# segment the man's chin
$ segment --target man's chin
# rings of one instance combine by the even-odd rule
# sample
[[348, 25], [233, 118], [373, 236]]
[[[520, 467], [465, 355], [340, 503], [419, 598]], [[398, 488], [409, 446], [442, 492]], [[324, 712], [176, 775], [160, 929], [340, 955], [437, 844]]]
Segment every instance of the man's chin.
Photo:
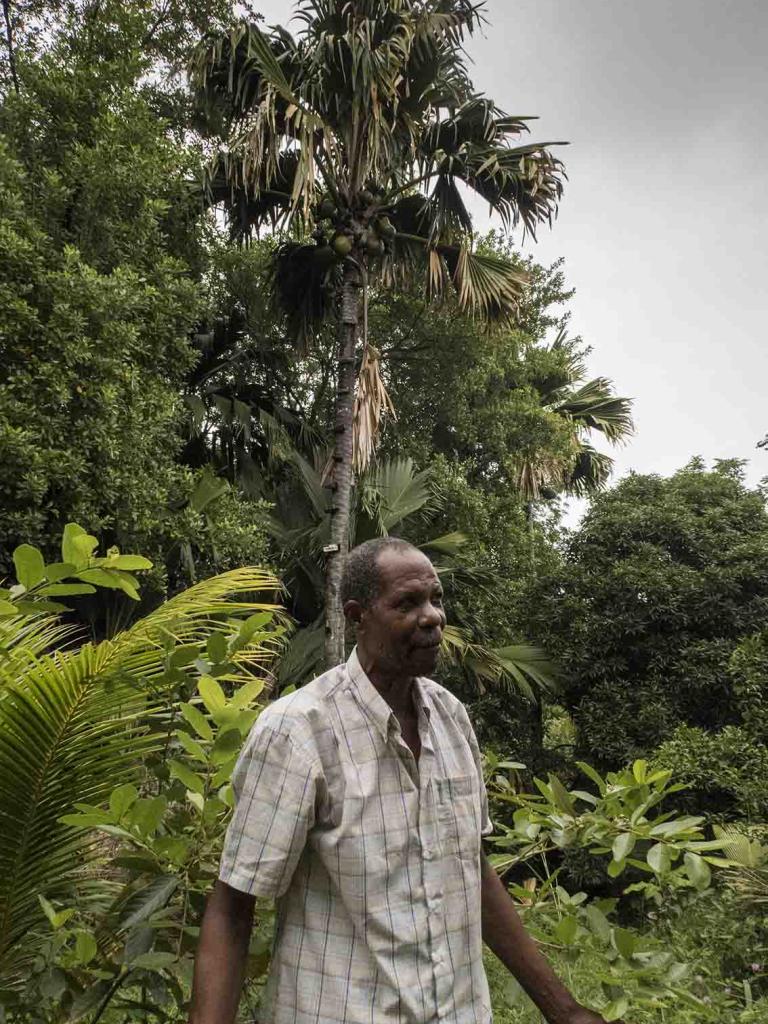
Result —
[[434, 670], [437, 664], [439, 652], [439, 646], [433, 647], [423, 647], [414, 649], [411, 656], [411, 670], [413, 675], [418, 676], [430, 675]]

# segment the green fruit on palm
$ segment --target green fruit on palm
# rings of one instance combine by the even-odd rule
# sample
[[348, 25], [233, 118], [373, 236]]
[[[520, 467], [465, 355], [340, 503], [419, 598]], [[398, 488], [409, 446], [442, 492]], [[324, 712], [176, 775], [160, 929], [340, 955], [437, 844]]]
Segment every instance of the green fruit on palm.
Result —
[[383, 254], [384, 250], [384, 245], [381, 239], [377, 237], [374, 233], [370, 233], [365, 244], [368, 254], [372, 256], [378, 256]]
[[333, 201], [330, 197], [326, 196], [322, 201], [318, 209], [318, 214], [321, 219], [330, 219], [334, 217], [336, 213], [336, 207]]
[[352, 240], [346, 235], [342, 234], [338, 234], [334, 236], [332, 244], [333, 249], [337, 257], [341, 259], [347, 258], [351, 253], [353, 245]]
[[363, 206], [370, 206], [374, 201], [374, 195], [369, 189], [365, 189], [360, 192], [359, 196], [360, 202]]
[[387, 216], [382, 216], [376, 222], [376, 230], [380, 236], [386, 239], [391, 239], [395, 237], [396, 233], [395, 227]]

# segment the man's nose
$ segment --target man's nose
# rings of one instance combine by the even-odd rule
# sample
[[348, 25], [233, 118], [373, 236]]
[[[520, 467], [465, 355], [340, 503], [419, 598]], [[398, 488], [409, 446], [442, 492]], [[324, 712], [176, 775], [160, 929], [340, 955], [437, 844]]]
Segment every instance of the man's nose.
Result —
[[421, 627], [434, 629], [443, 626], [444, 622], [444, 616], [442, 610], [430, 602], [423, 605], [420, 623]]

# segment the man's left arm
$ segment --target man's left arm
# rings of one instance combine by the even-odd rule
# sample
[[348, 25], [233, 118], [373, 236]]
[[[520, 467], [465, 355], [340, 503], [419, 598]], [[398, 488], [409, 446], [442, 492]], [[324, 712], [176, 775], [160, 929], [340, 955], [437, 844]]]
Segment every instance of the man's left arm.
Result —
[[482, 931], [484, 941], [518, 981], [542, 1013], [549, 1024], [606, 1024], [600, 1015], [580, 1005], [557, 977], [535, 942], [524, 928], [510, 895], [483, 853], [482, 858]]

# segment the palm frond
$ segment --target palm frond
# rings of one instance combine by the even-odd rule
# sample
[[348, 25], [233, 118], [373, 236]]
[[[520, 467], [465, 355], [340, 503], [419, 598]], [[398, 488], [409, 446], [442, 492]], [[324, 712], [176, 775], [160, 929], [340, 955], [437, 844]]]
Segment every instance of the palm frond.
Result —
[[597, 450], [587, 443], [583, 443], [574, 465], [570, 469], [563, 477], [562, 485], [566, 491], [577, 497], [586, 497], [602, 490], [607, 486], [613, 470], [614, 460], [608, 455]]
[[492, 253], [472, 252], [468, 246], [457, 249], [442, 246], [440, 251], [448, 263], [457, 292], [461, 308], [473, 312], [478, 312], [488, 320], [506, 319], [513, 315], [529, 279], [526, 274], [507, 260]]
[[324, 321], [333, 305], [333, 288], [339, 270], [329, 246], [319, 246], [313, 243], [286, 242], [277, 249], [272, 260], [272, 287], [276, 307], [285, 316], [290, 337], [306, 350], [317, 329]]
[[[374, 466], [362, 479], [359, 486], [360, 502], [363, 510], [375, 525], [374, 535], [383, 536], [410, 517], [421, 511], [433, 496], [430, 471], [416, 472], [413, 461], [409, 458], [384, 460]], [[357, 540], [363, 539], [358, 535]]]
[[[279, 582], [264, 570], [243, 568], [200, 584], [170, 600], [113, 640], [52, 653], [34, 651], [13, 680], [6, 681], [0, 703], [0, 977], [10, 983], [23, 968], [25, 952], [20, 940], [43, 921], [37, 894], [52, 898], [71, 893], [100, 853], [91, 834], [63, 825], [59, 818], [70, 811], [75, 800], [98, 805], [121, 782], [141, 780], [143, 758], [162, 744], [162, 734], [150, 728], [153, 716], [165, 713], [174, 696], [166, 677], [169, 640], [185, 644], [203, 641], [222, 620], [263, 610], [278, 612], [271, 599], [279, 590]], [[244, 648], [233, 660], [234, 667], [225, 678], [234, 685], [266, 672], [277, 651], [277, 641]], [[270, 599], [258, 600], [265, 591]]]
[[577, 424], [586, 428], [600, 431], [611, 443], [618, 443], [632, 435], [634, 428], [632, 413], [633, 400], [615, 395], [612, 382], [604, 377], [593, 379], [570, 393], [554, 407], [556, 412], [566, 415]]
[[554, 662], [539, 648], [526, 644], [514, 645], [499, 649], [492, 649], [472, 639], [468, 631], [448, 625], [443, 632], [442, 654], [458, 665], [483, 693], [487, 685], [500, 686], [518, 692], [532, 702], [538, 701], [543, 694], [557, 692], [559, 672]]
[[380, 433], [383, 419], [388, 415], [396, 419], [395, 410], [382, 377], [381, 372], [380, 354], [374, 346], [367, 342], [364, 349], [353, 413], [353, 464], [355, 472], [360, 475], [371, 462]]

